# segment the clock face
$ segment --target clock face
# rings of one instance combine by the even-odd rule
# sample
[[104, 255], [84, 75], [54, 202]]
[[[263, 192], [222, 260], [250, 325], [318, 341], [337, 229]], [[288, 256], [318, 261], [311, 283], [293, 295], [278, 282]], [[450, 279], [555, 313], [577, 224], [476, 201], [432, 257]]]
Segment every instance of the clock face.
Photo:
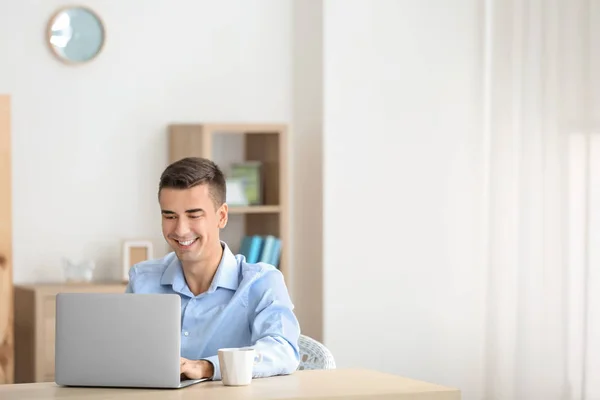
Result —
[[100, 52], [104, 44], [105, 38], [105, 31], [101, 20], [94, 12], [87, 8], [81, 7], [73, 7], [60, 10], [51, 19], [49, 24], [48, 37], [49, 44], [54, 54], [62, 61], [70, 63], [82, 63], [87, 62], [95, 58]]

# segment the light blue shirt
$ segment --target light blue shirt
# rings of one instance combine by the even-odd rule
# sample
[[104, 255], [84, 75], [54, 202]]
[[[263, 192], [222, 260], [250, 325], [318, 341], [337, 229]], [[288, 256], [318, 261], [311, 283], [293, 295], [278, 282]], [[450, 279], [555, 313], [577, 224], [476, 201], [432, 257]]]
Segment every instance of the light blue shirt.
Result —
[[253, 347], [263, 358], [254, 366], [253, 377], [257, 378], [278, 375], [290, 374], [296, 370], [299, 364], [298, 343], [300, 328], [281, 272], [274, 267], [263, 263], [251, 264], [246, 262], [244, 256], [233, 254], [226, 244], [222, 243], [224, 250], [222, 258], [208, 291], [194, 297], [185, 280], [181, 264], [175, 253], [170, 253], [161, 259], [142, 262], [132, 267], [129, 273], [128, 293], [154, 293], [179, 294], [181, 301], [181, 356], [191, 360], [205, 359], [214, 365], [214, 380], [221, 380], [218, 356], [218, 349], [232, 347]]

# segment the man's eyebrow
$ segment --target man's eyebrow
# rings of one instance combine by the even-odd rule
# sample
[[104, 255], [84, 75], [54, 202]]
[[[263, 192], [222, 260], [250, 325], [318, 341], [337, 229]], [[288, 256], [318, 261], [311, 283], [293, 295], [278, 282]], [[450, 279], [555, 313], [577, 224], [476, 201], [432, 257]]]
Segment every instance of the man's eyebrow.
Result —
[[[197, 209], [190, 209], [185, 211], [185, 213], [195, 213], [204, 212], [204, 210], [200, 208], [195, 208]], [[173, 211], [169, 210], [164, 210], [165, 209], [161, 210], [162, 215], [163, 214], [167, 214], [172, 215], [177, 214]]]

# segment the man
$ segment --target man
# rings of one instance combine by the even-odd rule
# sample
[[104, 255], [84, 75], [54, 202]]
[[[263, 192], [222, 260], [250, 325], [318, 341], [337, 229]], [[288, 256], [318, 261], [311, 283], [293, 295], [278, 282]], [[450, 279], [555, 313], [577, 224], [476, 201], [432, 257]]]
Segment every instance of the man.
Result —
[[127, 293], [178, 293], [182, 300], [181, 374], [188, 379], [210, 378], [214, 380], [221, 380], [218, 356], [218, 348], [251, 346], [262, 355], [262, 360], [254, 366], [253, 376], [257, 378], [291, 373], [297, 369], [299, 362], [298, 342], [300, 330], [282, 274], [274, 267], [263, 263], [249, 264], [242, 255], [235, 256], [220, 238], [220, 230], [226, 226], [228, 219], [225, 178], [220, 169], [212, 161], [201, 158], [185, 158], [168, 166], [161, 175], [158, 194], [162, 217], [163, 237], [174, 251], [160, 259], [147, 261], [137, 264], [130, 269]]

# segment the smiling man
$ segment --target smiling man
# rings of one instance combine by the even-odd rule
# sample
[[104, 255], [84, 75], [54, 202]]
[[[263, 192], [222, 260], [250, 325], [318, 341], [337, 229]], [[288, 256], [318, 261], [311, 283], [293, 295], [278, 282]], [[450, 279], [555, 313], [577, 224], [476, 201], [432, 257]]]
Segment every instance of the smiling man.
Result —
[[242, 255], [234, 255], [225, 243], [220, 240], [220, 230], [226, 226], [228, 218], [225, 178], [220, 169], [211, 160], [189, 157], [169, 165], [161, 175], [158, 194], [162, 217], [163, 236], [173, 251], [161, 259], [147, 261], [137, 264], [130, 269], [127, 293], [176, 293], [181, 297], [182, 307], [181, 358], [181, 373], [188, 379], [210, 378], [217, 381], [221, 379], [217, 353], [219, 348], [252, 346], [262, 356], [261, 361], [254, 366], [253, 374], [255, 378], [289, 374], [297, 369], [299, 362], [298, 342], [300, 330], [282, 274], [275, 267], [263, 263], [249, 264]]

